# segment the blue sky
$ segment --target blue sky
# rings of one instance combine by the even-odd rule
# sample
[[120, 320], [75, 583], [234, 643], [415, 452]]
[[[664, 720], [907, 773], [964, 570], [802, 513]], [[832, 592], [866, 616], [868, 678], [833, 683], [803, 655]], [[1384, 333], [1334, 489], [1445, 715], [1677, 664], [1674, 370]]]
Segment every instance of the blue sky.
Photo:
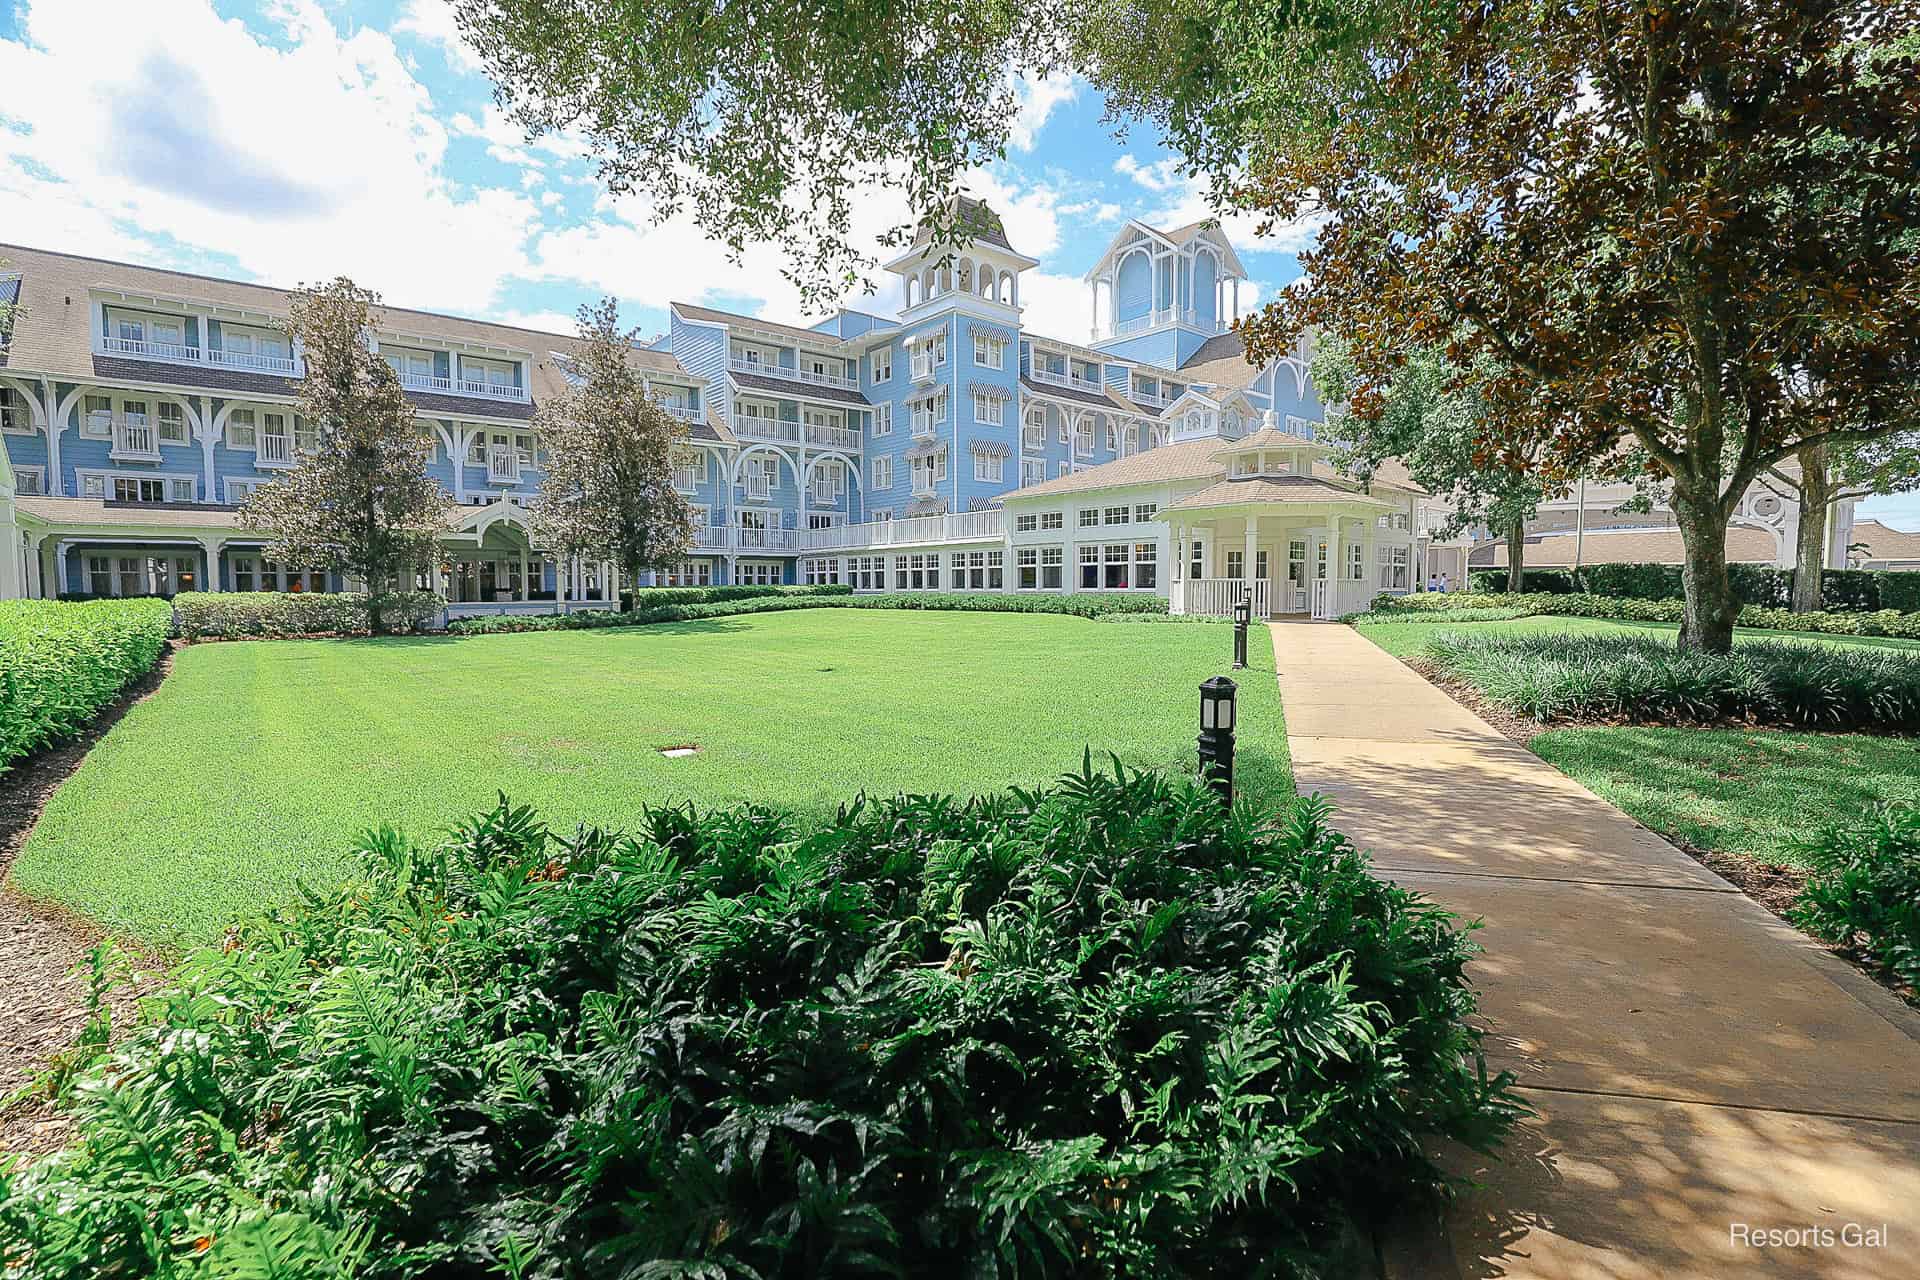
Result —
[[[489, 83], [458, 39], [447, 0], [0, 0], [0, 148], [0, 240], [285, 285], [348, 273], [394, 303], [570, 331], [575, 307], [609, 292], [621, 298], [628, 320], [649, 333], [665, 327], [668, 301], [690, 301], [788, 321], [808, 320], [772, 249], [756, 249], [739, 263], [684, 217], [658, 225], [643, 197], [610, 199], [575, 140], [526, 138], [493, 107]], [[1082, 276], [1126, 218], [1169, 227], [1210, 214], [1199, 184], [1183, 179], [1149, 130], [1116, 140], [1100, 121], [1100, 100], [1075, 81], [1020, 85], [1022, 106], [1008, 159], [970, 176], [970, 187], [1001, 210], [1015, 246], [1043, 263], [1022, 280], [1027, 328], [1084, 342], [1091, 316]], [[1308, 225], [1256, 241], [1248, 219], [1225, 223], [1253, 279], [1244, 304], [1295, 278]], [[898, 193], [880, 190], [862, 202], [862, 233], [872, 235], [908, 216]], [[1911, 495], [1874, 506], [1906, 526], [1920, 525], [1920, 499]], [[877, 275], [878, 297], [845, 299], [848, 305], [891, 311], [895, 296]]]

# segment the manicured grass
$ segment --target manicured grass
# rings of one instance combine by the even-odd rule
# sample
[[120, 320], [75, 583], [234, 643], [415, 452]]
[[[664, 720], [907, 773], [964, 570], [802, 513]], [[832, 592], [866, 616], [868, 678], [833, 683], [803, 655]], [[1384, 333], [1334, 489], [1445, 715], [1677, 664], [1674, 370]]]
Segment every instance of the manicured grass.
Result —
[[[813, 610], [632, 629], [457, 638], [232, 642], [182, 649], [166, 684], [119, 723], [54, 798], [12, 872], [15, 884], [152, 943], [179, 945], [216, 936], [229, 921], [293, 896], [297, 882], [330, 883], [346, 869], [343, 851], [358, 831], [385, 822], [422, 839], [491, 805], [498, 791], [536, 806], [550, 823], [630, 824], [643, 803], [763, 801], [819, 821], [861, 790], [976, 793], [1045, 782], [1080, 764], [1084, 747], [1138, 766], [1193, 769], [1199, 681], [1228, 668], [1232, 633], [1222, 626], [1126, 626], [1056, 616]], [[1272, 800], [1292, 791], [1270, 645], [1250, 645], [1256, 666], [1242, 682], [1238, 778], [1243, 791]], [[658, 748], [698, 743], [699, 755], [670, 761]]]
[[1908, 738], [1711, 729], [1609, 727], [1554, 730], [1535, 737], [1530, 746], [1543, 758], [1652, 829], [1695, 847], [1742, 854], [1770, 862], [1802, 863], [1790, 846], [1826, 825], [1856, 821], [1878, 801], [1920, 799], [1920, 741]]
[[[1471, 633], [1528, 634], [1677, 634], [1678, 628], [1674, 623], [1630, 622], [1558, 616], [1539, 616], [1488, 622], [1450, 622], [1443, 613], [1429, 619], [1413, 621], [1367, 621], [1356, 623], [1356, 629], [1386, 651], [1399, 657], [1416, 656], [1428, 638], [1440, 630], [1457, 629]], [[1864, 637], [1740, 628], [1736, 632], [1736, 643], [1749, 640], [1810, 641], [1829, 644], [1920, 650], [1920, 641], [1889, 637]]]

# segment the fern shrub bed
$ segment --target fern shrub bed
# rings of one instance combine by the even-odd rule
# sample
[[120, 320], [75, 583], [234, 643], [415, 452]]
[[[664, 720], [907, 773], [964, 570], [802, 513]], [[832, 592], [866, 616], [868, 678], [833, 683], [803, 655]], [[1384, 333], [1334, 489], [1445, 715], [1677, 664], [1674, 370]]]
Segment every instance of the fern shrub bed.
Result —
[[153, 668], [165, 650], [172, 614], [166, 601], [154, 599], [81, 601], [17, 600], [0, 602], [0, 772], [24, 755], [76, 735], [133, 682]]
[[1920, 731], [1920, 654], [1899, 650], [1771, 640], [1746, 642], [1724, 655], [1679, 652], [1666, 637], [1610, 634], [1496, 633], [1442, 630], [1427, 638], [1423, 652], [1440, 672], [1469, 684], [1497, 707], [1544, 722], [1568, 718], [1639, 723], [1707, 723], [1729, 721], [1811, 728], [1906, 733]]
[[1827, 827], [1797, 850], [1814, 870], [1789, 916], [1796, 925], [1842, 948], [1883, 977], [1899, 984], [1908, 998], [1920, 1000], [1920, 804], [1883, 804], [1862, 821]]
[[384, 830], [366, 837], [360, 879], [188, 957], [108, 1055], [82, 1069], [70, 1096], [76, 1139], [65, 1152], [0, 1173], [0, 1234], [18, 1280], [85, 1275], [413, 1277], [1347, 1275], [1372, 1218], [1442, 1183], [1421, 1142], [1444, 1137], [1489, 1150], [1516, 1114], [1509, 1078], [1485, 1073], [1464, 968], [1474, 949], [1455, 920], [1414, 893], [1375, 878], [1317, 800], [1229, 811], [1191, 781], [1086, 770], [1038, 792], [857, 801], [804, 837], [773, 809], [648, 809], [630, 835], [548, 832], [528, 809], [502, 805], [427, 848]]
[[[1464, 611], [1511, 610], [1507, 617], [1554, 615], [1630, 622], [1679, 623], [1684, 619], [1684, 601], [1675, 598], [1654, 600], [1594, 594], [1537, 592], [1519, 594], [1466, 592], [1376, 596], [1367, 613], [1346, 616], [1342, 621], [1399, 621], [1437, 614], [1453, 617]], [[1793, 612], [1785, 608], [1745, 604], [1740, 609], [1736, 624], [1743, 628], [1851, 636], [1920, 639], [1920, 613], [1893, 610]]]

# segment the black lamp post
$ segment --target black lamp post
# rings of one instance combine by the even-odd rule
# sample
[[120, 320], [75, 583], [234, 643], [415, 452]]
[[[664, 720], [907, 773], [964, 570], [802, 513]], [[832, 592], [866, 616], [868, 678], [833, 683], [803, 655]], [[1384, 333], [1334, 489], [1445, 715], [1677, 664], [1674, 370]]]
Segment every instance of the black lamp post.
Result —
[[1233, 791], [1233, 766], [1235, 743], [1235, 721], [1237, 686], [1231, 678], [1216, 675], [1200, 684], [1201, 731], [1198, 737], [1200, 769], [1203, 778], [1207, 779], [1224, 801], [1231, 803]]
[[1234, 650], [1233, 669], [1245, 669], [1247, 665], [1247, 641], [1251, 610], [1251, 592], [1233, 605], [1234, 633]]

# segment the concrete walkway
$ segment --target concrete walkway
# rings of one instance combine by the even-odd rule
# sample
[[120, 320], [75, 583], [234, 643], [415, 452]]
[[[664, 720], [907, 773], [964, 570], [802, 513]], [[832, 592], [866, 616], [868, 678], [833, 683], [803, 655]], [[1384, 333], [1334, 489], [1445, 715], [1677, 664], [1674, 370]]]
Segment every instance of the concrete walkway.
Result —
[[[1516, 1132], [1498, 1162], [1460, 1153], [1450, 1164], [1485, 1185], [1463, 1197], [1445, 1223], [1417, 1225], [1391, 1251], [1392, 1277], [1713, 1278], [1760, 1276], [1867, 1278], [1920, 1277], [1920, 1017], [1664, 841], [1505, 737], [1347, 626], [1283, 621], [1270, 626], [1298, 788], [1330, 797], [1338, 825], [1371, 851], [1381, 872], [1484, 924], [1473, 976], [1480, 991], [1491, 1067], [1513, 1070], [1538, 1118]], [[1834, 1233], [1831, 1247], [1738, 1245], [1737, 1228]], [[1848, 1223], [1891, 1234], [1879, 1247], [1843, 1243]]]

